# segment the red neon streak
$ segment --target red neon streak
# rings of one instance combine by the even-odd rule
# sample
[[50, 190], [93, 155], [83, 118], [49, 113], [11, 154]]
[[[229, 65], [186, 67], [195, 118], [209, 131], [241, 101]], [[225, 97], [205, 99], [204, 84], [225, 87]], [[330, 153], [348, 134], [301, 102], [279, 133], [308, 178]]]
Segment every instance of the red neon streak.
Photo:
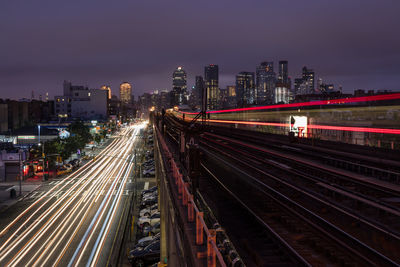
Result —
[[[394, 134], [400, 134], [400, 129], [392, 129], [378, 128], [356, 127], [339, 126], [321, 125], [307, 125], [307, 128], [312, 129], [334, 130], [339, 131], [365, 132], [373, 133]], [[253, 125], [267, 126], [284, 127], [290, 127], [290, 124], [284, 123], [277, 123], [261, 122], [247, 121], [213, 120], [208, 120], [209, 122], [222, 123], [238, 124]]]
[[[313, 129], [333, 130], [340, 131], [365, 132], [375, 133], [392, 134], [400, 134], [400, 129], [392, 129], [378, 128], [358, 127], [340, 126], [318, 125], [312, 125], [308, 124], [306, 128]], [[207, 120], [208, 122], [221, 123], [233, 124], [256, 125], [265, 126], [286, 127], [290, 128], [290, 124], [286, 123], [261, 122], [253, 121], [246, 121], [224, 120]], [[184, 119], [190, 121], [190, 118], [186, 118]], [[182, 119], [184, 116], [177, 116]]]
[[[391, 94], [371, 96], [360, 97], [346, 98], [340, 99], [324, 100], [309, 102], [294, 103], [263, 106], [257, 107], [241, 108], [222, 110], [217, 110], [207, 111], [207, 113], [216, 113], [237, 112], [243, 111], [260, 110], [272, 109], [281, 108], [299, 107], [310, 106], [315, 106], [326, 105], [339, 104], [350, 103], [365, 102], [376, 101], [389, 100], [400, 99], [400, 92], [395, 94]], [[194, 115], [199, 113], [187, 112], [180, 112], [182, 113]]]

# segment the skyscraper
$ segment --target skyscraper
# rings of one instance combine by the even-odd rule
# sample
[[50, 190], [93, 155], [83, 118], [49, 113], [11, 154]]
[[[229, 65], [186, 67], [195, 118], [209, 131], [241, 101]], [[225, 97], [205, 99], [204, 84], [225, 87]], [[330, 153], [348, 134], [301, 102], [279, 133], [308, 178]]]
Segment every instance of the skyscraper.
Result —
[[107, 95], [108, 99], [111, 99], [112, 95], [110, 86], [104, 85], [99, 89], [104, 90], [108, 91], [107, 92]]
[[312, 94], [315, 93], [315, 74], [313, 70], [309, 69], [305, 66], [302, 69], [302, 77], [300, 78], [295, 79], [295, 91], [296, 95], [308, 94]]
[[195, 99], [195, 105], [199, 107], [203, 106], [202, 105], [203, 98], [204, 92], [204, 80], [202, 76], [196, 76], [195, 79], [194, 95]]
[[238, 107], [243, 107], [243, 106], [255, 104], [255, 102], [257, 98], [254, 81], [254, 72], [240, 72], [236, 77], [236, 92]]
[[186, 73], [183, 68], [183, 67], [179, 66], [173, 73], [172, 77], [173, 79], [172, 83], [173, 85], [172, 92], [174, 105], [178, 105], [187, 104], [186, 98], [187, 96], [187, 86], [186, 77], [187, 79]]
[[237, 103], [236, 98], [236, 87], [233, 85], [229, 85], [231, 86], [227, 86], [226, 90], [227, 90], [228, 97], [227, 98], [227, 106], [230, 107], [236, 107]]
[[267, 104], [272, 103], [273, 98], [273, 94], [275, 86], [276, 79], [276, 75], [273, 69], [273, 62], [262, 62], [256, 69], [256, 76], [257, 100], [257, 104]]
[[284, 60], [285, 61], [279, 61], [278, 70], [279, 68], [278, 83], [287, 84], [287, 85], [289, 84], [288, 69], [288, 61]]
[[128, 105], [126, 104], [131, 104], [132, 100], [131, 96], [132, 94], [132, 88], [131, 84], [127, 82], [124, 82], [120, 84], [120, 99], [122, 103], [123, 104]]
[[315, 74], [313, 70], [311, 69], [307, 69], [307, 68], [305, 65], [302, 70], [302, 75], [303, 83], [306, 82], [307, 86], [307, 93], [314, 93], [315, 91]]
[[205, 82], [205, 86], [207, 94], [207, 109], [209, 110], [216, 109], [218, 108], [219, 90], [218, 82], [219, 78], [219, 74], [218, 65], [210, 64], [211, 65], [205, 67], [205, 76], [204, 74]]

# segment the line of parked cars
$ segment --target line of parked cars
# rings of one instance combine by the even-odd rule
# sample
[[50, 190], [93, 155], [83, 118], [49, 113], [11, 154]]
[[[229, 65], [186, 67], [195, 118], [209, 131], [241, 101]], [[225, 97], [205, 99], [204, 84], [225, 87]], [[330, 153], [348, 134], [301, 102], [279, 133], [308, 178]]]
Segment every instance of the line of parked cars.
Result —
[[151, 149], [147, 151], [146, 152], [145, 157], [146, 161], [142, 164], [142, 173], [144, 177], [151, 177], [155, 176], [155, 169], [154, 154], [153, 149], [154, 151], [153, 142], [153, 134], [152, 129], [149, 129], [149, 134], [147, 138], [147, 143]]
[[156, 264], [160, 259], [160, 213], [158, 207], [158, 191], [156, 186], [147, 190], [143, 190], [141, 194], [142, 199], [139, 214], [139, 218], [137, 222], [140, 239], [138, 239], [137, 243], [129, 253], [128, 258], [132, 266], [142, 267], [143, 266], [148, 266], [152, 264]]

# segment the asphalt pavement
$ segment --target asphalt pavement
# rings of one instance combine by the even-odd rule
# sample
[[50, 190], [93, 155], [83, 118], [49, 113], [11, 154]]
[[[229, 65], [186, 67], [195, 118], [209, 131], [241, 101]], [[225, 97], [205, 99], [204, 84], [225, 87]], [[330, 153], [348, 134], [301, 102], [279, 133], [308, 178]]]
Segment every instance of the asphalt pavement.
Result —
[[19, 201], [5, 209], [0, 215], [0, 266], [26, 266], [41, 265], [78, 266], [82, 265], [91, 266], [105, 266], [110, 264], [111, 254], [118, 242], [115, 237], [121, 225], [120, 217], [132, 197], [131, 187], [134, 162], [133, 150], [140, 141], [137, 137], [140, 126], [136, 125], [122, 129], [109, 145], [98, 153], [95, 159], [90, 161], [68, 176], [50, 181], [44, 182]]

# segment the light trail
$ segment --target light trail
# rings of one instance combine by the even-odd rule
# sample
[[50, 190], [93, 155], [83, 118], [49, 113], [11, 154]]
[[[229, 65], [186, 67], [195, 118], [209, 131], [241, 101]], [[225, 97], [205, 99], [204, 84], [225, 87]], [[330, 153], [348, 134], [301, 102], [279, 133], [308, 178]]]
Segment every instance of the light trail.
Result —
[[[25, 237], [21, 235], [16, 239], [13, 239], [18, 233], [21, 229], [25, 231], [25, 234], [29, 234], [37, 224], [38, 223], [42, 221], [42, 219], [46, 217], [49, 213], [55, 209], [57, 205], [63, 201], [69, 194], [71, 192], [77, 188], [75, 187], [79, 186], [79, 184], [75, 184], [74, 186], [67, 190], [63, 197], [54, 203], [48, 208], [46, 213], [42, 213], [38, 219], [36, 220], [36, 224], [34, 224], [30, 225], [27, 229], [24, 229], [25, 225], [28, 224], [31, 219], [49, 202], [51, 201], [51, 198], [47, 198], [49, 199], [44, 203], [15, 231], [2, 246], [1, 245], [0, 251], [2, 251], [0, 254], [0, 261], [6, 256], [3, 251], [2, 250], [11, 240], [15, 241], [11, 248], [15, 248], [17, 242], [23, 238]], [[34, 204], [38, 203], [44, 198], [50, 195], [50, 193], [54, 190], [50, 190], [49, 192], [45, 194], [39, 199]], [[62, 191], [66, 186], [67, 185], [63, 185], [58, 191], [55, 191], [58, 193]], [[89, 173], [84, 176], [85, 178], [91, 174]], [[12, 225], [16, 223], [15, 219], [12, 223]], [[71, 175], [67, 177], [70, 179]], [[56, 185], [59, 186], [60, 184]]]
[[133, 166], [133, 162], [132, 158], [129, 164], [128, 170], [125, 174], [125, 176], [118, 190], [117, 197], [115, 198], [104, 222], [95, 244], [90, 255], [87, 265], [93, 266], [96, 265], [98, 260], [101, 249], [103, 248], [105, 239], [109, 232], [112, 222], [115, 218], [115, 215], [118, 207], [119, 207], [123, 191], [123, 188], [125, 188], [126, 183], [129, 176], [132, 170]]
[[[358, 97], [347, 98], [327, 100], [322, 100], [309, 102], [305, 102], [285, 104], [280, 104], [263, 106], [243, 108], [239, 108], [222, 110], [214, 110], [208, 111], [205, 113], [215, 114], [219, 113], [236, 112], [250, 111], [259, 110], [264, 110], [282, 108], [294, 108], [312, 106], [318, 106], [333, 105], [354, 103], [365, 102], [379, 101], [390, 100], [395, 100], [400, 99], [400, 93], [396, 93], [394, 94], [390, 94], [370, 96]], [[195, 115], [199, 113], [185, 112], [179, 111], [184, 114]]]
[[[79, 265], [84, 258], [89, 258], [88, 265], [97, 264], [102, 255], [102, 251], [120, 206], [126, 184], [133, 167], [133, 157], [129, 156], [136, 142], [139, 127], [129, 127], [121, 131], [119, 136], [98, 155], [95, 160], [89, 162], [55, 186], [38, 199], [19, 215], [0, 232], [0, 265], [15, 266], [37, 266], [65, 264], [72, 262], [74, 266]], [[101, 198], [101, 204], [96, 202]], [[72, 251], [79, 251], [76, 255]]]
[[[379, 128], [365, 127], [338, 126], [330, 125], [319, 125], [307, 124], [307, 128], [311, 129], [328, 130], [340, 131], [359, 132], [374, 133], [391, 134], [400, 135], [400, 129]], [[240, 124], [245, 125], [266, 126], [281, 127], [285, 127], [289, 128], [291, 124], [287, 123], [265, 122], [259, 121], [255, 121], [233, 120], [224, 120], [206, 119], [207, 122], [227, 124]], [[185, 118], [185, 121], [191, 121], [191, 118]], [[183, 116], [177, 116], [181, 119], [183, 119]]]

